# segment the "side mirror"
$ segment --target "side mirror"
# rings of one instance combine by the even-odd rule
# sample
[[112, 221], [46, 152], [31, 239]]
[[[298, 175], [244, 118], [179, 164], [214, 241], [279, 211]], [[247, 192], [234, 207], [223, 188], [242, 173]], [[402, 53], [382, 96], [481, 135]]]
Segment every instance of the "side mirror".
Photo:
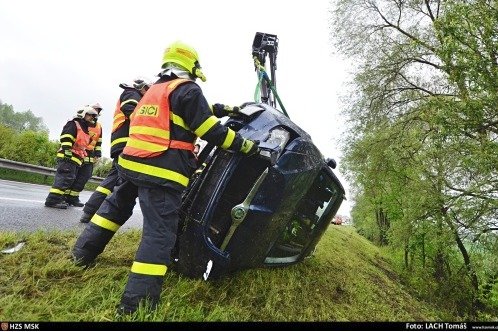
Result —
[[337, 165], [336, 161], [332, 158], [327, 158], [326, 161], [326, 163], [330, 168], [335, 169]]

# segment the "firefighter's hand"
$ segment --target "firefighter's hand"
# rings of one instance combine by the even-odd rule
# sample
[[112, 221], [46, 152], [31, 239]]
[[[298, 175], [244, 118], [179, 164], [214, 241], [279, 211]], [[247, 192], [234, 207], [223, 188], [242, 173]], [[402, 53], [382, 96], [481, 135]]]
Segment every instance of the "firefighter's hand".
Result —
[[64, 158], [71, 159], [73, 155], [71, 150], [67, 149], [68, 150], [64, 150]]
[[257, 141], [253, 141], [248, 139], [244, 139], [244, 140], [241, 147], [240, 152], [246, 155], [246, 156], [250, 156], [254, 154], [258, 153], [259, 149], [259, 142]]
[[217, 117], [220, 118], [226, 116], [232, 117], [236, 117], [242, 115], [240, 112], [240, 107], [236, 106], [232, 107], [228, 105], [217, 103], [212, 105], [213, 114]]

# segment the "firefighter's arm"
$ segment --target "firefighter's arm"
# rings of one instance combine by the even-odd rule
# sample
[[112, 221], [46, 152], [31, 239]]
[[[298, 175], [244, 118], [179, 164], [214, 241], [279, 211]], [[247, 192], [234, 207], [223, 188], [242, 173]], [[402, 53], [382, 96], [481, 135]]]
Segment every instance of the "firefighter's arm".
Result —
[[100, 130], [99, 138], [96, 144], [95, 149], [94, 148], [95, 153], [94, 158], [95, 156], [95, 161], [102, 156], [102, 127]]
[[65, 126], [64, 126], [59, 139], [60, 140], [61, 148], [63, 151], [63, 156], [66, 158], [71, 158], [72, 156], [72, 152], [71, 150], [76, 139], [77, 131], [76, 124], [72, 121], [68, 121]]
[[137, 107], [138, 102], [141, 98], [141, 96], [137, 91], [133, 90], [125, 90], [121, 96], [120, 98], [121, 104], [120, 103], [120, 108], [124, 115], [125, 115], [127, 119], [135, 109], [136, 105]]
[[198, 137], [224, 149], [249, 155], [254, 153], [258, 150], [258, 146], [256, 142], [244, 138], [236, 132], [220, 123], [219, 119], [213, 115], [207, 102], [200, 89], [191, 89], [182, 100], [181, 110], [185, 110], [186, 122], [191, 129]]

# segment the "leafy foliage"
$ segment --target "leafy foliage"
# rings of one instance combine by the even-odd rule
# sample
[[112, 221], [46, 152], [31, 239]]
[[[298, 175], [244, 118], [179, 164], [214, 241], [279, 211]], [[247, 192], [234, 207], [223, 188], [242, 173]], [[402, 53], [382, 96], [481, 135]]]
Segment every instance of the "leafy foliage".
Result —
[[43, 131], [48, 132], [48, 129], [43, 122], [43, 119], [40, 117], [36, 117], [30, 110], [23, 112], [15, 112], [12, 105], [8, 105], [1, 102], [0, 99], [0, 124], [10, 128], [17, 132], [21, 132], [26, 130], [37, 131]]
[[103, 177], [105, 178], [109, 172], [112, 166], [112, 160], [108, 158], [103, 157], [103, 158], [98, 159], [94, 166], [93, 173], [94, 176]]
[[56, 163], [54, 158], [59, 147], [59, 142], [54, 142], [49, 140], [47, 132], [25, 131], [11, 137], [9, 144], [3, 146], [0, 150], [0, 157], [6, 159], [49, 167], [54, 167]]
[[[416, 281], [416, 276], [430, 276], [433, 282], [428, 283], [423, 294], [455, 305], [455, 310], [472, 311], [495, 307], [496, 300], [490, 299], [491, 289], [497, 286], [498, 270], [496, 247], [498, 240], [498, 100], [496, 85], [498, 77], [498, 9], [495, 1], [485, 0], [412, 1], [380, 0], [338, 0], [335, 4], [333, 29], [336, 47], [354, 63], [350, 92], [344, 99], [344, 111], [351, 129], [342, 143], [345, 159], [342, 168], [352, 184], [356, 204], [352, 212], [353, 221], [364, 235], [382, 244], [389, 244], [393, 252], [401, 252], [402, 265]], [[456, 294], [455, 287], [462, 291]]]

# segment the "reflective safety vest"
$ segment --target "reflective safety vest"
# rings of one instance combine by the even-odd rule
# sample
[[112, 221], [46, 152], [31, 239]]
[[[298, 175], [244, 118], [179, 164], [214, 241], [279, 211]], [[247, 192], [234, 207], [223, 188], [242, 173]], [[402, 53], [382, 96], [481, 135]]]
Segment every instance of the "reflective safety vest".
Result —
[[129, 130], [129, 121], [126, 115], [121, 109], [122, 106], [127, 103], [134, 103], [136, 107], [138, 101], [134, 99], [129, 99], [125, 101], [121, 102], [121, 96], [117, 101], [113, 117], [113, 123], [111, 133], [111, 157], [116, 158], [123, 150], [128, 140]]
[[124, 113], [121, 110], [121, 103], [119, 99], [118, 99], [113, 117], [113, 124], [111, 133], [113, 133], [119, 129], [124, 123], [126, 121], [126, 117]]
[[102, 134], [102, 129], [101, 125], [98, 121], [95, 126], [96, 127], [88, 127], [89, 134], [90, 138], [90, 141], [86, 148], [86, 150], [88, 150], [93, 151], [99, 140]]
[[77, 136], [73, 145], [72, 150], [73, 154], [75, 154], [82, 158], [86, 157], [87, 156], [86, 147], [87, 147], [90, 140], [90, 135], [84, 132], [79, 122], [75, 121], [74, 121], [76, 125], [77, 129]]
[[[90, 151], [94, 151], [97, 144], [102, 135], [102, 129], [101, 125], [98, 121], [95, 126], [96, 127], [88, 127], [90, 141], [86, 148], [86, 150]], [[87, 156], [84, 160], [84, 162], [89, 162], [93, 163], [96, 159], [93, 157]]]
[[194, 146], [193, 142], [187, 142], [170, 139], [170, 120], [174, 115], [170, 109], [169, 98], [170, 94], [178, 85], [191, 80], [185, 79], [176, 79], [165, 83], [155, 84], [151, 87], [140, 101], [130, 117], [130, 122], [129, 139], [123, 151], [123, 154], [136, 157], [145, 158], [151, 158], [159, 155], [170, 148], [175, 149], [194, 150]]

